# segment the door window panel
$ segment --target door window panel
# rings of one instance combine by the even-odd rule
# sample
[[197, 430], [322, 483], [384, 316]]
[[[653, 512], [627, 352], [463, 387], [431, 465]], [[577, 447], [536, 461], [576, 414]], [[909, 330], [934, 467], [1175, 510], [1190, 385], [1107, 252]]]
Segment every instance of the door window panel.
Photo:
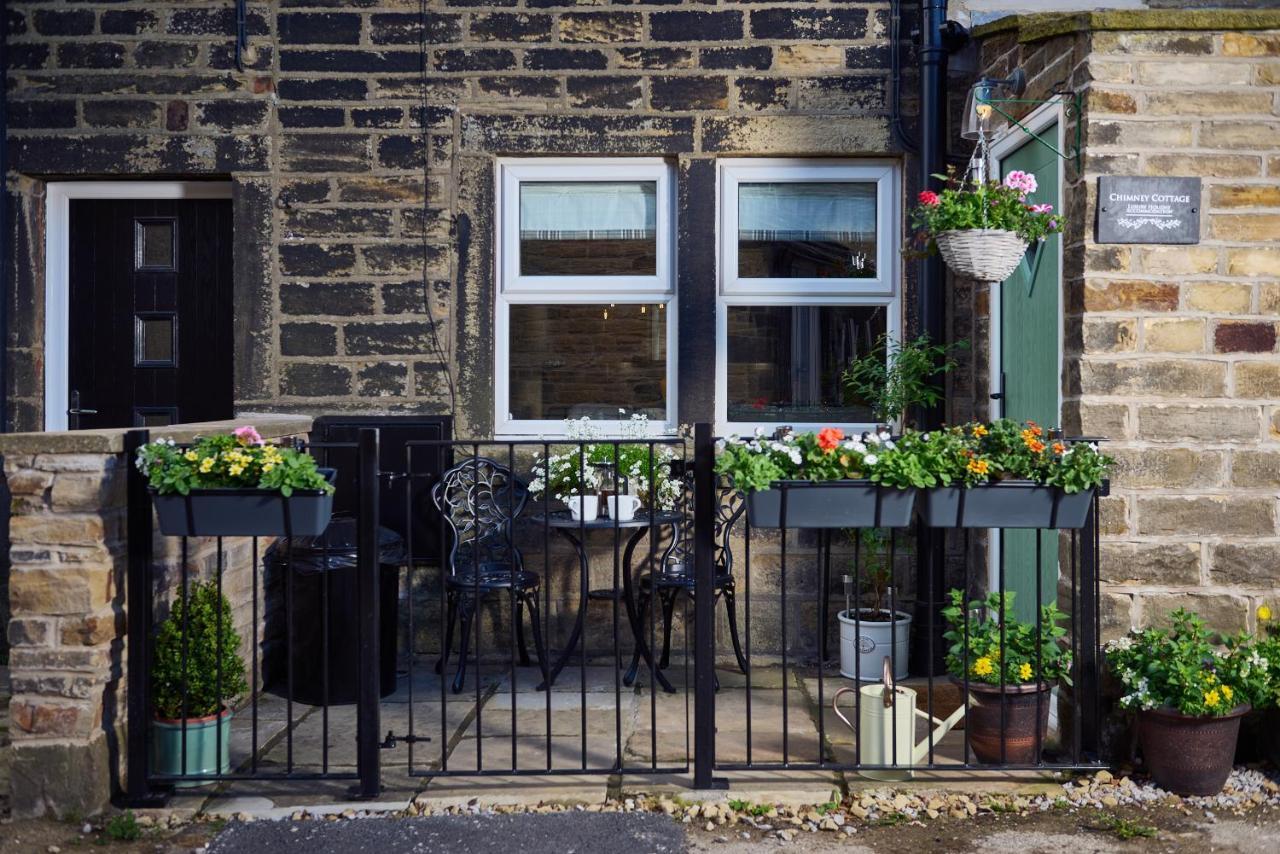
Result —
[[135, 269], [139, 271], [172, 271], [176, 269], [176, 222], [172, 219], [136, 219], [135, 224]]
[[175, 313], [161, 312], [152, 312], [135, 315], [135, 367], [176, 367], [177, 339], [177, 319]]

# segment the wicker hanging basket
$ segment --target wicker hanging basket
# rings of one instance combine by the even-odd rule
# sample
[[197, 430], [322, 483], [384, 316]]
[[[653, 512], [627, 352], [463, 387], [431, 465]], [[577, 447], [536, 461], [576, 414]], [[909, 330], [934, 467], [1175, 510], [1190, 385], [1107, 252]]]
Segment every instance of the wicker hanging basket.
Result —
[[1024, 256], [1027, 245], [1015, 232], [995, 229], [969, 229], [942, 232], [936, 235], [935, 240], [946, 265], [957, 275], [984, 282], [1002, 282], [1012, 274]]

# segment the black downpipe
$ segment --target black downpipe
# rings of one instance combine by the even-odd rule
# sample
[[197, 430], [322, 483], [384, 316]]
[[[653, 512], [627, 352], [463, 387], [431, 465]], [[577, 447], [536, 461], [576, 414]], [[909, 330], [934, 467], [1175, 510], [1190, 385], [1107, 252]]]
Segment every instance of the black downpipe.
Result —
[[[0, 342], [7, 342], [10, 294], [14, 286], [11, 275], [10, 258], [11, 246], [8, 221], [9, 199], [7, 188], [8, 165], [7, 160], [7, 85], [0, 88]], [[4, 346], [0, 351], [0, 433], [10, 430], [8, 380], [10, 372], [8, 347]], [[0, 69], [8, 69], [7, 47], [8, 31], [0, 34]]]

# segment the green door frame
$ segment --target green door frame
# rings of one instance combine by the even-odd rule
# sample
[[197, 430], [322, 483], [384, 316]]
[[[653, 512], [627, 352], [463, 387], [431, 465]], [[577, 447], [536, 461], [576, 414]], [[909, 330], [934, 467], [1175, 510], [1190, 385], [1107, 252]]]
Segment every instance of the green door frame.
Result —
[[[1041, 565], [1037, 569], [1041, 582], [1042, 603], [1056, 602], [1057, 584], [1057, 537], [1051, 532], [1010, 532], [1000, 535], [993, 531], [989, 538], [988, 590], [998, 590], [1001, 552], [1006, 550], [1016, 563], [1029, 556], [1034, 563], [1036, 537], [1040, 538]], [[1005, 385], [1003, 287], [1024, 284], [1028, 270], [1017, 271], [1008, 281], [997, 286], [990, 299], [990, 388], [993, 414], [1006, 415], [1008, 389]], [[1047, 426], [1061, 425], [1063, 356], [1062, 239], [1058, 237], [1040, 250], [1058, 253], [1056, 259], [1042, 258], [1036, 272], [1054, 270], [1053, 282], [1042, 280], [1030, 284], [1037, 288], [1049, 286], [1057, 296], [1057, 330], [1056, 343], [1057, 365], [1052, 421]], [[1003, 175], [1005, 161], [1019, 154], [1040, 151], [1050, 156], [1049, 150], [1016, 125], [992, 145], [992, 176]], [[1012, 566], [1006, 561], [1005, 588], [1017, 592], [1013, 610], [1021, 619], [1034, 619], [1035, 575], [1026, 572], [1024, 567]], [[1060, 104], [1051, 102], [1031, 113], [1022, 123], [1031, 133], [1040, 134], [1048, 130], [1056, 135], [1056, 145], [1061, 149], [1065, 118]], [[1057, 199], [1036, 199], [1053, 203], [1056, 210], [1062, 210], [1062, 188], [1065, 177], [1063, 158], [1053, 157], [1057, 164]], [[1023, 413], [1009, 412], [1009, 417], [1028, 417]]]

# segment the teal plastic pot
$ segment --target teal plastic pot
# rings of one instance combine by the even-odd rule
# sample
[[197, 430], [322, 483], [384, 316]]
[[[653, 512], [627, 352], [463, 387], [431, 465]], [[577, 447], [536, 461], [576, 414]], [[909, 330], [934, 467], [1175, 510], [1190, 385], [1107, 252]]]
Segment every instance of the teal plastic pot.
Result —
[[[153, 720], [152, 737], [152, 774], [163, 777], [204, 776], [229, 773], [230, 767], [230, 747], [232, 711], [226, 710], [220, 715], [186, 719], [185, 736], [187, 766], [183, 767], [183, 745], [184, 741], [183, 720]], [[208, 784], [211, 780], [175, 780], [174, 785], [178, 787], [194, 787]], [[220, 738], [221, 751], [218, 744]]]

